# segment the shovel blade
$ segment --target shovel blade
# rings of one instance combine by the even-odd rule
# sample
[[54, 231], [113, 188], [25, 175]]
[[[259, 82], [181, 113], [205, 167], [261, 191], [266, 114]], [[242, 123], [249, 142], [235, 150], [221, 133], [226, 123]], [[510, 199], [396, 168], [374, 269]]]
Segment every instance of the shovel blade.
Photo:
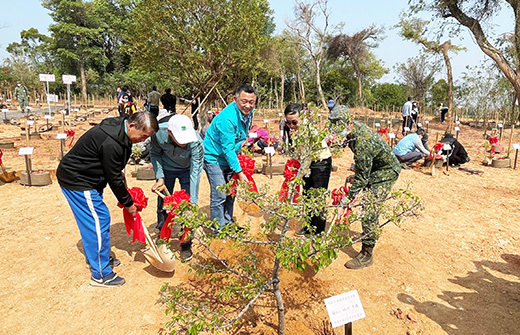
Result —
[[161, 271], [168, 272], [175, 272], [176, 262], [174, 254], [167, 247], [165, 243], [156, 248], [158, 253], [159, 259], [157, 256], [156, 252], [151, 249], [146, 250], [144, 253], [145, 258], [147, 259], [150, 264], [156, 268]]

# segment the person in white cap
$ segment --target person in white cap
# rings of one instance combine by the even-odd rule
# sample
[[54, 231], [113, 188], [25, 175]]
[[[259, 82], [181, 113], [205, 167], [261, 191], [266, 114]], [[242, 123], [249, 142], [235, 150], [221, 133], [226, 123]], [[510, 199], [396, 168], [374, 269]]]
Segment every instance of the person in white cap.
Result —
[[[198, 199], [200, 180], [203, 168], [204, 148], [202, 139], [194, 129], [191, 120], [187, 115], [177, 114], [171, 117], [168, 122], [159, 123], [159, 131], [153, 135], [151, 142], [151, 150], [150, 154], [152, 163], [156, 178], [156, 182], [152, 187], [152, 191], [162, 191], [166, 188], [172, 194], [176, 179], [178, 179], [182, 190], [185, 190], [190, 196], [190, 201], [196, 204]], [[191, 243], [191, 238], [188, 236], [183, 236], [181, 246], [181, 259], [186, 261], [192, 258]], [[162, 198], [158, 196], [157, 211], [157, 227], [160, 231], [167, 217], [167, 213], [162, 209], [163, 203]], [[183, 234], [187, 235], [186, 229]]]

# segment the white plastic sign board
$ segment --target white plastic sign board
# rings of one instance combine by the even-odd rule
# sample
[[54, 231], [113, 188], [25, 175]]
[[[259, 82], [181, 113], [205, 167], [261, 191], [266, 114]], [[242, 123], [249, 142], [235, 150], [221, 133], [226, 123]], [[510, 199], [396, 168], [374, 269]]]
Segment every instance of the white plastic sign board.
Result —
[[375, 123], [375, 127], [380, 127], [380, 123]]
[[52, 94], [47, 94], [47, 100], [50, 102], [57, 102], [55, 103], [59, 102], [58, 99], [58, 95]]
[[387, 124], [391, 124], [393, 122], [389, 120], [388, 119]]
[[458, 126], [460, 123], [460, 121], [457, 120], [456, 123]]
[[278, 116], [281, 117], [284, 115], [282, 113], [278, 113]]
[[67, 111], [65, 110], [61, 110], [61, 112], [63, 115], [67, 115]]
[[411, 130], [410, 129], [409, 127], [404, 127], [404, 131], [406, 132]]
[[366, 316], [357, 290], [353, 290], [345, 293], [324, 299], [324, 300], [331, 324], [333, 329], [337, 327], [365, 318]]
[[389, 133], [388, 136], [391, 140], [392, 139], [396, 137], [395, 133]]
[[519, 143], [515, 143], [514, 145], [513, 143], [513, 148], [516, 150], [520, 150], [520, 144]]
[[79, 108], [74, 108], [74, 111], [77, 112], [79, 111]]
[[460, 131], [460, 128], [458, 127], [454, 127], [454, 130], [458, 132]]
[[417, 127], [420, 128], [422, 127], [422, 123], [417, 123]]
[[56, 134], [56, 139], [62, 140], [60, 139], [65, 139], [67, 138], [67, 134], [65, 133], [60, 133]]
[[427, 120], [426, 119], [425, 124], [429, 124], [429, 121]]
[[34, 121], [32, 120], [27, 120], [27, 125], [33, 125], [34, 123]]
[[3, 108], [2, 111], [3, 113], [7, 113], [9, 110], [5, 108]]
[[39, 80], [43, 82], [55, 82], [55, 75], [53, 74], [39, 74]]
[[499, 123], [498, 126], [500, 128], [504, 127], [503, 126], [503, 124]]
[[11, 102], [11, 99], [6, 99], [6, 102]]
[[50, 119], [48, 120], [52, 119], [52, 116], [51, 115], [47, 115], [47, 114], [42, 117], [45, 119]]
[[269, 120], [265, 119], [262, 121], [267, 124], [268, 122], [269, 124]]
[[28, 106], [26, 107], [29, 111], [33, 108], [31, 106]]
[[264, 150], [265, 154], [269, 154], [273, 155], [275, 154], [275, 150], [274, 147], [265, 147]]
[[74, 75], [62, 75], [62, 80], [64, 84], [73, 84], [71, 83], [76, 82], [76, 76]]
[[33, 153], [33, 149], [35, 148], [31, 147], [20, 147], [19, 149], [19, 153], [17, 154], [22, 155], [32, 155]]
[[258, 136], [256, 132], [252, 132], [248, 134], [249, 136], [249, 138], [257, 138]]

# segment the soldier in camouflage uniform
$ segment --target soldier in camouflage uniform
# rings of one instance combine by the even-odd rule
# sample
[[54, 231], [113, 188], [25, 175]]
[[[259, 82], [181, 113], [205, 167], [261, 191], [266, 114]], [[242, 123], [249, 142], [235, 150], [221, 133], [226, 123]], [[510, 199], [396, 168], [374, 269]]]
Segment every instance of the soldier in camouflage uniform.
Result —
[[334, 131], [345, 137], [349, 147], [354, 154], [355, 168], [352, 185], [347, 195], [340, 203], [341, 207], [346, 208], [359, 192], [363, 191], [362, 201], [363, 207], [363, 213], [361, 219], [364, 237], [362, 241], [362, 250], [356, 257], [346, 263], [345, 267], [352, 269], [360, 269], [373, 264], [372, 252], [379, 234], [378, 225], [378, 220], [384, 201], [398, 178], [401, 169], [400, 164], [392, 153], [390, 148], [378, 134], [362, 123], [354, 122], [347, 106], [338, 105], [332, 109], [329, 117]]
[[19, 104], [22, 111], [23, 112], [25, 112], [25, 110], [28, 105], [28, 92], [26, 87], [20, 84], [22, 83], [18, 82], [14, 92], [14, 96], [15, 96]]

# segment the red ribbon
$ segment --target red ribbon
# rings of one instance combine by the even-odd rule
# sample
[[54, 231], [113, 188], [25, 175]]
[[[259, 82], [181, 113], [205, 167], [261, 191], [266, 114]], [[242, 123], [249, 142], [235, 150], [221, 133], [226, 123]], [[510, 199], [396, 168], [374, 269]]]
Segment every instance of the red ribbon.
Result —
[[[243, 155], [238, 155], [238, 159], [243, 172], [246, 176], [248, 180], [250, 185], [249, 190], [258, 194], [258, 190], [255, 182], [252, 176], [254, 172], [255, 162], [256, 161], [249, 156]], [[230, 195], [236, 194], [236, 189], [238, 185], [238, 175], [236, 172], [232, 177], [233, 182], [231, 187]]]
[[66, 136], [71, 138], [69, 145], [68, 143], [68, 148], [70, 149], [74, 140], [75, 131], [71, 129], [67, 130], [64, 132], [68, 135]]
[[[124, 221], [127, 232], [129, 236], [132, 236], [132, 244], [137, 240], [140, 242], [144, 243], [146, 242], [141, 216], [137, 212], [135, 220], [132, 216], [124, 206], [120, 203], [117, 203], [118, 207], [123, 208]], [[148, 198], [144, 194], [143, 190], [137, 186], [127, 190], [131, 195], [138, 212], [142, 211], [147, 205]], [[133, 230], [133, 236], [131, 235]]]
[[[183, 201], [188, 202], [190, 201], [190, 196], [183, 190], [174, 192], [172, 196], [166, 196], [163, 200], [163, 209], [167, 211], [168, 215], [162, 228], [160, 232], [160, 238], [169, 241], [173, 225], [171, 224], [176, 215], [180, 205]], [[185, 238], [187, 230], [192, 231], [189, 229], [185, 229], [183, 234], [181, 238], [181, 244]]]
[[339, 205], [344, 196], [346, 196], [347, 195], [349, 191], [349, 187], [343, 186], [342, 186], [338, 189], [334, 189], [332, 192], [332, 200], [333, 200], [332, 204], [336, 206], [337, 205]]
[[387, 134], [388, 128], [380, 128], [378, 131], [379, 135]]
[[0, 150], [0, 164], [2, 164], [2, 159], [3, 153], [1, 149]]
[[[442, 156], [437, 154], [437, 152], [441, 150], [444, 146], [444, 143], [438, 143], [436, 144], [435, 144], [431, 151], [429, 156], [430, 160], [433, 160], [434, 158], [435, 157], [435, 159], [441, 159], [442, 157]], [[435, 153], [435, 156], [434, 155]]]
[[[283, 175], [285, 179], [281, 187], [279, 198], [280, 201], [286, 201], [289, 194], [288, 193], [289, 188], [288, 183], [292, 182], [295, 178], [301, 165], [297, 160], [288, 160], [285, 165]], [[292, 200], [293, 204], [297, 202], [297, 199], [301, 192], [301, 185], [298, 185], [295, 193]]]

